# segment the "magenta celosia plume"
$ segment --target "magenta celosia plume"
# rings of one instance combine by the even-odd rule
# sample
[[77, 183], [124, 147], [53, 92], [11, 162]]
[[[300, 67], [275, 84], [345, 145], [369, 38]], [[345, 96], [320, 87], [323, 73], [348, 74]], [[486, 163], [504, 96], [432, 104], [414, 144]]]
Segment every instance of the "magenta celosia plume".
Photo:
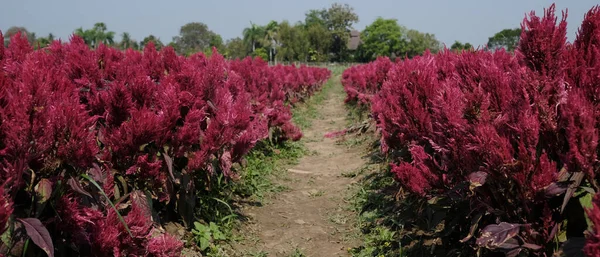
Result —
[[[532, 13], [524, 19], [518, 48], [514, 54], [501, 50], [492, 52], [483, 50], [460, 52], [443, 51], [434, 55], [429, 53], [394, 63], [384, 58], [348, 69], [343, 74], [343, 83], [348, 96], [347, 101], [355, 101], [368, 106], [380, 132], [382, 149], [392, 158], [391, 171], [402, 187], [416, 195], [427, 198], [457, 196], [469, 202], [471, 209], [462, 227], [468, 231], [472, 217], [483, 215], [478, 224], [480, 231], [491, 231], [501, 222], [523, 226], [513, 239], [519, 238], [518, 244], [512, 246], [510, 256], [526, 250], [531, 256], [548, 256], [557, 230], [565, 217], [561, 216], [574, 193], [565, 186], [569, 182], [575, 188], [585, 184], [598, 190], [597, 174], [598, 166], [600, 115], [600, 7], [594, 7], [587, 13], [573, 44], [566, 42], [566, 12], [560, 20], [555, 15], [555, 8], [553, 4], [541, 17]], [[590, 256], [600, 256], [599, 203], [596, 196], [593, 209], [587, 211], [595, 228], [588, 234], [585, 252]], [[481, 240], [464, 241], [494, 250], [502, 250], [485, 243]], [[460, 191], [465, 184], [470, 185], [468, 194]], [[558, 197], [559, 201], [549, 201], [553, 197]]]
[[[261, 140], [268, 138], [271, 130], [281, 131], [281, 140], [298, 140], [303, 135], [291, 121], [290, 105], [313, 95], [330, 76], [330, 71], [322, 68], [279, 66], [272, 67], [258, 59], [227, 61], [215, 50], [210, 58], [199, 53], [189, 57], [177, 56], [170, 46], [157, 51], [150, 42], [142, 52], [131, 50], [122, 51], [102, 45], [92, 50], [76, 35], [67, 43], [56, 41], [44, 49], [34, 50], [20, 33], [12, 37], [8, 47], [0, 46], [0, 186], [0, 232], [6, 230], [9, 217], [26, 218], [37, 212], [40, 221], [49, 230], [55, 245], [66, 241], [79, 243], [77, 253], [102, 256], [178, 256], [184, 245], [170, 235], [155, 234], [155, 222], [144, 206], [131, 199], [133, 192], [141, 192], [142, 196], [166, 207], [181, 196], [177, 190], [188, 190], [193, 187], [181, 183], [181, 176], [189, 176], [195, 181], [218, 172], [228, 178], [236, 177], [232, 164], [240, 161]], [[107, 201], [125, 201], [117, 203], [131, 236]], [[110, 199], [99, 197], [98, 190], [86, 177], [95, 181]], [[31, 198], [54, 202], [46, 205], [28, 204]], [[56, 213], [47, 206], [58, 206]], [[14, 205], [16, 199], [23, 204]], [[55, 189], [61, 194], [51, 194]]]

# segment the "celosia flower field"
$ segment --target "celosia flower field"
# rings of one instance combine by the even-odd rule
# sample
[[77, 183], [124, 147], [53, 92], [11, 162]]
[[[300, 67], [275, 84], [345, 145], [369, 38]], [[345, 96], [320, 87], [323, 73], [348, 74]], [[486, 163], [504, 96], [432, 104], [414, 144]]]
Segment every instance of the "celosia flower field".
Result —
[[[430, 54], [394, 63], [386, 59], [348, 69], [342, 76], [348, 100], [368, 105], [380, 132], [382, 149], [392, 160], [390, 169], [401, 186], [413, 198], [427, 199], [436, 212], [444, 212], [442, 246], [461, 256], [473, 256], [477, 253], [503, 253], [510, 256], [550, 256], [559, 250], [571, 255], [582, 249], [589, 256], [600, 256], [600, 204], [598, 163], [600, 126], [600, 7], [592, 8], [585, 17], [573, 43], [566, 42], [566, 16], [559, 20], [552, 5], [540, 18], [532, 12], [522, 23], [523, 32], [516, 53], [480, 50], [457, 53], [445, 51], [435, 55]], [[591, 224], [586, 224], [586, 214]], [[411, 223], [404, 228], [410, 230]]]
[[155, 226], [162, 219], [180, 219], [188, 225], [193, 216], [197, 191], [219, 173], [230, 179], [237, 178], [232, 164], [241, 161], [257, 142], [271, 137], [275, 141], [298, 140], [303, 134], [291, 121], [290, 105], [308, 97], [320, 88], [331, 75], [328, 69], [287, 66], [270, 66], [259, 59], [228, 61], [216, 52], [210, 58], [198, 53], [188, 58], [176, 55], [170, 46], [157, 51], [151, 43], [141, 53], [133, 50], [121, 51], [103, 45], [92, 51], [81, 38], [73, 37], [67, 44], [56, 41], [46, 48], [34, 51], [25, 38], [15, 34], [8, 48], [0, 47], [0, 185], [0, 228], [3, 233], [0, 254], [18, 253], [29, 238], [29, 251], [35, 247], [52, 257], [57, 248], [62, 256], [178, 256], [184, 245]]

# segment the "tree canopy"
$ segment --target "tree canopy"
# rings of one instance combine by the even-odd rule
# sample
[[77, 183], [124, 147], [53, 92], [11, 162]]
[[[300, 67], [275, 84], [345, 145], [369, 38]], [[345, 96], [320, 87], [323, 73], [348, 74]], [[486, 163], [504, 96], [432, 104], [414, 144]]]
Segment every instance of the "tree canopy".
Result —
[[386, 56], [390, 57], [401, 53], [407, 47], [407, 43], [403, 36], [406, 32], [406, 29], [398, 24], [396, 19], [386, 19], [379, 17], [371, 24], [367, 26], [361, 34], [361, 38], [363, 42], [359, 47], [359, 59], [362, 61], [368, 61], [376, 59], [377, 56]]
[[157, 50], [160, 50], [164, 45], [161, 40], [153, 35], [150, 35], [146, 37], [140, 42], [140, 49], [143, 49], [149, 42], [153, 42]]
[[521, 32], [521, 28], [516, 28], [512, 29], [505, 29], [497, 33], [493, 36], [488, 39], [487, 47], [491, 50], [497, 50], [503, 48], [509, 52], [513, 52], [516, 48], [518, 44], [520, 38]]
[[254, 23], [250, 22], [250, 27], [244, 29], [243, 31], [243, 35], [244, 41], [249, 47], [252, 51], [253, 52], [256, 50], [257, 46], [261, 41], [262, 38], [263, 40], [264, 32], [264, 28]]
[[469, 50], [475, 48], [469, 43], [468, 42], [463, 44], [463, 43], [459, 41], [455, 41], [451, 46], [450, 49], [453, 51]]
[[36, 41], [36, 36], [34, 32], [30, 32], [24, 27], [15, 26], [8, 28], [4, 34], [3, 32], [5, 46], [9, 45], [10, 39], [11, 37], [19, 32], [21, 32], [21, 36], [25, 36], [31, 45], [32, 44]]
[[306, 31], [303, 24], [299, 23], [295, 25], [290, 24], [288, 21], [284, 21], [279, 24], [279, 32], [277, 37], [280, 45], [276, 55], [277, 59], [284, 61], [294, 61], [298, 60], [303, 61], [308, 61], [308, 53], [310, 48], [310, 44], [307, 35]]
[[206, 24], [199, 22], [191, 22], [182, 26], [180, 29], [179, 35], [174, 37], [173, 40], [176, 46], [176, 51], [180, 54], [185, 54], [187, 55], [195, 53], [209, 50], [213, 46], [221, 48], [223, 43], [221, 36], [216, 33], [210, 30]]
[[224, 54], [227, 58], [236, 59], [241, 59], [247, 56], [247, 49], [245, 44], [242, 38], [239, 37], [228, 40], [225, 44], [225, 47]]
[[433, 34], [423, 33], [413, 29], [407, 29], [406, 27], [399, 25], [396, 19], [386, 19], [379, 17], [364, 29], [361, 35], [362, 44], [358, 48], [357, 60], [362, 61], [370, 61], [375, 59], [379, 56], [387, 56], [391, 58], [402, 57], [406, 57], [410, 58], [423, 53], [427, 50], [434, 52], [440, 51], [440, 43]]
[[428, 50], [433, 53], [438, 52], [442, 44], [435, 38], [435, 35], [428, 33], [423, 33], [413, 29], [407, 31], [406, 36], [408, 43], [407, 48], [405, 53], [407, 57], [411, 58], [415, 56], [423, 54], [424, 52]]
[[139, 46], [138, 42], [132, 39], [130, 34], [128, 32], [124, 32], [121, 36], [122, 38], [120, 42], [118, 43], [118, 47], [123, 50], [125, 50], [131, 48], [136, 50], [140, 47]]
[[92, 29], [87, 29], [85, 30], [81, 27], [75, 30], [74, 34], [79, 36], [83, 38], [83, 39], [90, 47], [95, 48], [100, 44], [113, 45], [114, 41], [115, 32], [107, 30], [106, 24], [102, 22], [97, 22], [99, 23], [95, 23]]

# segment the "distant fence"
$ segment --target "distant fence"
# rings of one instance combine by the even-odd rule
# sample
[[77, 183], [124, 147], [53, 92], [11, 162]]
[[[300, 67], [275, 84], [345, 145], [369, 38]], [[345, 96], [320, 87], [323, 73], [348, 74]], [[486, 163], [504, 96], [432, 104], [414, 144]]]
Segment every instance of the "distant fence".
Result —
[[273, 66], [274, 65], [280, 65], [278, 64], [285, 65], [291, 65], [300, 66], [302, 65], [316, 67], [340, 68], [347, 68], [356, 65], [361, 64], [359, 63], [354, 63], [346, 62], [348, 63], [328, 62], [281, 62], [277, 61], [279, 62], [269, 62], [269, 65]]

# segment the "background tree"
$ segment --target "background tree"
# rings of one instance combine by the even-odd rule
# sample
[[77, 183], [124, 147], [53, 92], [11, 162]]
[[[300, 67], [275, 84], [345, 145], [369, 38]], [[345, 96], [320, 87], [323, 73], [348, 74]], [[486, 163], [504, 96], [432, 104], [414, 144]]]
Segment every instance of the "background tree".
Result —
[[135, 50], [136, 50], [139, 48], [139, 44], [134, 40], [133, 40], [128, 32], [124, 32], [123, 34], [122, 32], [122, 37], [121, 41], [118, 44], [118, 46], [121, 50], [125, 50], [131, 48]]
[[308, 61], [308, 55], [310, 48], [310, 43], [308, 39], [304, 24], [298, 22], [296, 25], [292, 25], [287, 21], [282, 21], [279, 26], [278, 40], [280, 45], [275, 58], [284, 61]]
[[241, 59], [247, 56], [248, 54], [247, 48], [242, 38], [238, 37], [234, 38], [227, 41], [224, 48], [225, 48], [224, 54], [227, 58], [232, 59]]
[[55, 39], [54, 35], [52, 33], [48, 33], [50, 34], [46, 37], [41, 37], [37, 38], [35, 44], [34, 42], [34, 47], [37, 48], [43, 48], [51, 44]]
[[172, 39], [176, 46], [176, 51], [180, 54], [184, 54], [188, 55], [194, 53], [209, 50], [215, 44], [219, 44], [220, 48], [222, 45], [222, 40], [219, 35], [212, 31], [207, 28], [209, 27], [205, 24], [200, 22], [192, 22], [181, 26], [179, 36], [176, 36]]
[[93, 28], [85, 30], [81, 27], [75, 30], [74, 34], [79, 36], [83, 38], [83, 39], [90, 47], [95, 48], [101, 43], [107, 45], [113, 45], [114, 41], [115, 32], [107, 30], [106, 24], [102, 22], [99, 22], [94, 24]]
[[451, 46], [450, 49], [453, 51], [469, 50], [475, 48], [469, 43], [464, 43], [464, 44], [459, 41], [455, 41]]
[[347, 52], [346, 54], [348, 40], [350, 35], [350, 31], [353, 29], [352, 25], [359, 21], [359, 17], [351, 6], [347, 4], [334, 3], [324, 14], [324, 19], [326, 26], [331, 33], [332, 37], [331, 47], [330, 50], [333, 56], [333, 61], [345, 61], [347, 57]]
[[314, 61], [321, 62], [328, 61], [329, 57], [329, 50], [331, 47], [333, 37], [329, 31], [324, 25], [320, 25], [317, 23], [313, 23], [310, 25], [305, 25], [305, 31], [308, 42], [309, 40], [310, 53], [309, 60]]
[[399, 25], [396, 19], [386, 19], [379, 17], [371, 24], [367, 26], [361, 34], [361, 38], [363, 42], [359, 47], [358, 52], [358, 59], [361, 61], [366, 62], [374, 60], [379, 56], [385, 56], [392, 57], [401, 53], [407, 48], [408, 43], [404, 36], [406, 28]]
[[505, 29], [497, 33], [492, 37], [488, 39], [487, 47], [491, 50], [497, 50], [503, 48], [509, 52], [513, 52], [516, 48], [519, 42], [520, 37], [521, 33], [521, 28], [516, 28], [512, 29]]
[[251, 22], [250, 21], [251, 26], [243, 30], [243, 36], [244, 42], [248, 45], [251, 50], [252, 54], [256, 51], [258, 43], [260, 43], [261, 39], [263, 38], [264, 32], [264, 28]]
[[267, 51], [266, 52], [265, 48], [257, 48], [252, 54], [253, 57], [257, 57], [261, 58], [261, 59], [266, 61], [268, 58], [269, 57]]
[[276, 39], [277, 38], [277, 34], [279, 30], [279, 24], [275, 21], [271, 21], [264, 27], [264, 31], [263, 44], [267, 49], [268, 47], [269, 57], [269, 61], [273, 61], [273, 56], [277, 47], [278, 43]]
[[19, 32], [21, 32], [21, 36], [25, 36], [29, 42], [29, 43], [33, 45], [36, 40], [36, 38], [35, 33], [31, 32], [30, 32], [24, 27], [13, 26], [8, 29], [4, 34], [3, 32], [5, 46], [8, 46], [11, 37]]
[[96, 42], [94, 43], [98, 44], [103, 43], [101, 44], [111, 45], [115, 42], [114, 41], [115, 32], [111, 31], [107, 31], [107, 27], [105, 23], [101, 22], [99, 22], [94, 25], [93, 30], [96, 34], [96, 38], [95, 36]]
[[406, 50], [405, 55], [409, 58], [419, 55], [423, 54], [427, 50], [433, 53], [437, 53], [441, 47], [441, 43], [435, 38], [435, 35], [428, 33], [423, 33], [413, 29], [406, 31], [406, 37], [408, 41], [407, 49]]
[[140, 42], [140, 49], [143, 49], [149, 42], [153, 42], [157, 50], [160, 50], [164, 45], [159, 38], [158, 38], [153, 35], [150, 35], [146, 37]]
[[319, 10], [313, 9], [305, 13], [305, 25], [308, 27], [313, 25], [317, 25], [322, 26], [326, 28], [326, 24], [325, 20], [327, 16], [327, 11], [328, 10], [324, 9]]

